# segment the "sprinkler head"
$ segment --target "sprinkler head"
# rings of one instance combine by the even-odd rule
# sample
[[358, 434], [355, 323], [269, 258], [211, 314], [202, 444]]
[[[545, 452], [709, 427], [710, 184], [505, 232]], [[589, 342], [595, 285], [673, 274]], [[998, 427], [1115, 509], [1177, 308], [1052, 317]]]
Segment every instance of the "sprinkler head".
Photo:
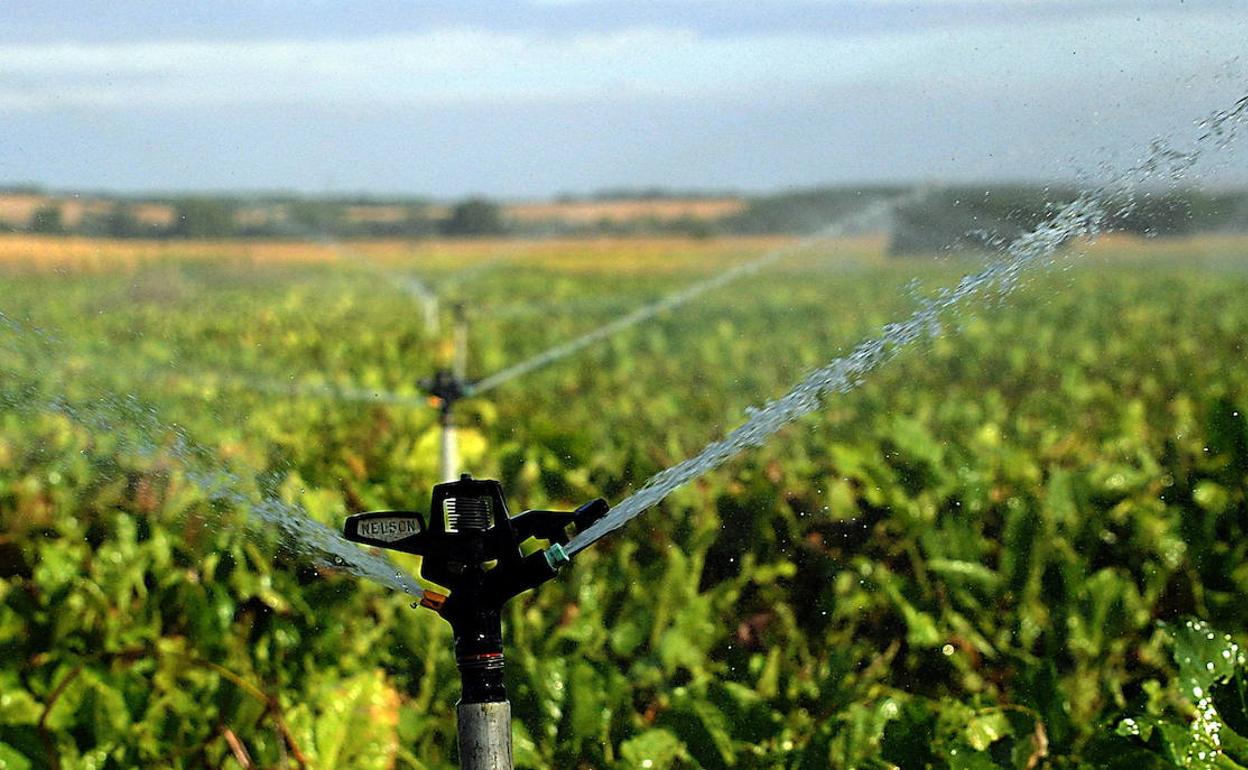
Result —
[[450, 369], [440, 369], [435, 372], [433, 377], [419, 381], [419, 386], [425, 393], [439, 400], [445, 409], [449, 409], [459, 400], [468, 396], [472, 387], [472, 383], [462, 378], [458, 377]]
[[[457, 659], [463, 680], [463, 703], [499, 702], [506, 699], [502, 683], [503, 657], [500, 608], [507, 600], [554, 577], [559, 568], [571, 561], [562, 546], [569, 541], [569, 527], [579, 533], [597, 521], [610, 509], [604, 500], [596, 499], [571, 512], [532, 510], [510, 517], [499, 481], [474, 479], [465, 473], [459, 480], [434, 486], [428, 521], [417, 511], [381, 511], [357, 514], [346, 518], [343, 536], [354, 542], [423, 556], [421, 577], [448, 590], [447, 596], [428, 590], [420, 602], [450, 622], [454, 631]], [[551, 546], [525, 556], [519, 546], [531, 538], [550, 541]]]

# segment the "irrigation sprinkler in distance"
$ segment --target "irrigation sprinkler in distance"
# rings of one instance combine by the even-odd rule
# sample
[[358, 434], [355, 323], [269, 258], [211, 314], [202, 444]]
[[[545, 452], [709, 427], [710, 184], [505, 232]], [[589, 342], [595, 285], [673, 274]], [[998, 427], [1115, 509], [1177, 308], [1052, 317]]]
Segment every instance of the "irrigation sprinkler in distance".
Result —
[[435, 400], [439, 410], [440, 442], [439, 460], [440, 478], [443, 482], [452, 482], [459, 476], [458, 465], [457, 432], [454, 417], [455, 405], [470, 393], [472, 384], [466, 379], [468, 330], [465, 309], [463, 303], [457, 303], [453, 308], [454, 324], [451, 341], [451, 367], [437, 370], [432, 377], [420, 382], [421, 390]]
[[[512, 770], [510, 705], [504, 683], [504, 652], [500, 609], [510, 598], [550, 580], [570, 559], [563, 547], [569, 542], [569, 527], [579, 535], [605, 515], [609, 504], [598, 498], [571, 512], [531, 510], [510, 518], [500, 482], [489, 480], [477, 480], [466, 474], [459, 479], [434, 486], [427, 523], [420, 513], [409, 511], [384, 511], [355, 514], [346, 519], [343, 536], [354, 542], [423, 556], [420, 577], [449, 591], [445, 595], [426, 589], [419, 604], [435, 611], [451, 624], [457, 665], [461, 678], [461, 697], [457, 707], [457, 728], [460, 763], [465, 770]], [[524, 557], [520, 545], [532, 538], [549, 541], [550, 545]]]
[[469, 383], [455, 375], [454, 371], [449, 369], [438, 369], [432, 378], [421, 381], [420, 385], [422, 390], [435, 400], [439, 413], [440, 436], [439, 459], [440, 477], [443, 482], [453, 481], [458, 476], [458, 456], [456, 427], [454, 417], [455, 405], [468, 394]]

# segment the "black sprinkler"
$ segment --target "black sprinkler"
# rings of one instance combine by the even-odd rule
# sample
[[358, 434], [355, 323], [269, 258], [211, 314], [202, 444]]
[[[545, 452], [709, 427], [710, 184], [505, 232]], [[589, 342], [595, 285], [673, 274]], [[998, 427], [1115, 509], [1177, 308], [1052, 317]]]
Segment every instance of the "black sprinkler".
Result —
[[450, 423], [455, 405], [460, 400], [468, 396], [472, 384], [449, 369], [438, 369], [432, 378], [423, 380], [419, 383], [421, 390], [438, 401], [441, 420], [444, 425]]
[[[598, 498], [571, 512], [531, 510], [510, 518], [500, 483], [493, 480], [476, 480], [465, 474], [457, 481], [438, 484], [433, 489], [428, 523], [420, 513], [408, 511], [385, 511], [356, 514], [346, 518], [344, 536], [354, 542], [423, 556], [420, 577], [449, 591], [447, 595], [426, 590], [420, 604], [437, 612], [452, 625], [457, 665], [462, 679], [461, 704], [503, 703], [507, 698], [503, 679], [504, 661], [500, 608], [511, 598], [552, 578], [569, 559], [562, 546], [569, 541], [569, 527], [580, 533], [608, 512], [608, 503]], [[523, 556], [520, 545], [532, 538], [549, 541], [550, 545]]]

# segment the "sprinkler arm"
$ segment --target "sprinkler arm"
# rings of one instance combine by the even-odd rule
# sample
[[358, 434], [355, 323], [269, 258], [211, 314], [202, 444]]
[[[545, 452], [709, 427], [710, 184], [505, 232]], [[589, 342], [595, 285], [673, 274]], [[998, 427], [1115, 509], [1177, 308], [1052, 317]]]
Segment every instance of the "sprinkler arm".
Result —
[[[569, 540], [569, 527], [579, 534], [601, 518], [610, 509], [605, 500], [595, 499], [572, 511], [529, 510], [509, 518], [498, 482], [472, 479], [467, 474], [458, 481], [435, 486], [429, 522], [416, 511], [377, 511], [351, 515], [344, 524], [344, 537], [354, 542], [423, 556], [422, 577], [449, 590], [449, 595], [426, 590], [420, 604], [437, 612], [453, 624], [464, 604], [500, 606], [512, 597], [548, 581], [571, 559], [562, 548]], [[464, 499], [490, 501], [484, 505], [493, 514], [479, 513], [478, 529], [470, 529], [458, 519], [448, 528], [449, 517], [470, 515], [451, 512], [457, 502]], [[533, 538], [549, 541], [550, 546], [524, 556], [519, 546]]]
[[513, 526], [521, 543], [531, 537], [549, 541], [560, 546], [566, 545], [570, 539], [567, 530], [570, 524], [578, 534], [586, 529], [606, 514], [609, 509], [607, 502], [600, 497], [586, 503], [571, 512], [540, 510], [525, 511], [512, 519]]

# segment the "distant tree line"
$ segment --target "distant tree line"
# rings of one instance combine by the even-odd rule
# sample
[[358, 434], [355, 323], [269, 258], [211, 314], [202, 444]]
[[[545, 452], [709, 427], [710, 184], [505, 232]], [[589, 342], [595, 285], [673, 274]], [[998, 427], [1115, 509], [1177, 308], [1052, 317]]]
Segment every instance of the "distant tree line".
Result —
[[[945, 250], [988, 249], [1015, 238], [1054, 214], [1060, 207], [1076, 198], [1079, 193], [1077, 189], [1014, 185], [988, 187], [948, 187], [933, 191], [923, 198], [896, 209], [891, 228], [890, 252], [897, 255], [936, 253]], [[1109, 213], [1107, 225], [1110, 230], [1145, 236], [1175, 236], [1199, 233], [1248, 232], [1248, 191], [1175, 190], [1171, 191], [1140, 191], [1130, 207]]]
[[[903, 194], [912, 188], [898, 185], [815, 188], [748, 197], [739, 213], [717, 218], [679, 217], [641, 217], [580, 222], [553, 218], [541, 221], [510, 221], [499, 203], [477, 196], [443, 207], [424, 200], [385, 200], [359, 196], [339, 198], [190, 196], [141, 202], [164, 205], [171, 213], [166, 222], [139, 218], [139, 201], [113, 198], [109, 207], [93, 207], [70, 224], [53, 198], [36, 210], [22, 229], [32, 232], [130, 238], [206, 239], [221, 238], [309, 238], [320, 239], [520, 236], [524, 237], [670, 235], [696, 237], [741, 234], [812, 234], [873, 202]], [[890, 252], [900, 255], [990, 247], [1028, 230], [1078, 194], [1076, 189], [1022, 184], [942, 187], [893, 211], [889, 222]], [[1248, 191], [1180, 190], [1139, 194], [1135, 207], [1110, 219], [1115, 230], [1146, 235], [1179, 235], [1200, 232], [1248, 232]], [[657, 190], [607, 190], [577, 200], [685, 200], [715, 196]], [[39, 193], [38, 189], [22, 187], [20, 193]], [[373, 210], [374, 216], [360, 216], [360, 210]]]
[[104, 214], [93, 210], [83, 214], [71, 225], [65, 221], [63, 204], [51, 200], [35, 210], [24, 227], [0, 223], [0, 231], [24, 231], [41, 234], [66, 234], [118, 238], [204, 239], [243, 238], [363, 238], [374, 237], [491, 236], [508, 234], [509, 228], [499, 204], [478, 197], [462, 201], [442, 211], [426, 203], [384, 203], [385, 208], [401, 210], [401, 215], [380, 219], [351, 219], [347, 210], [354, 206], [383, 205], [368, 199], [334, 200], [300, 199], [277, 199], [260, 202], [226, 197], [196, 196], [143, 202], [167, 206], [171, 213], [167, 224], [140, 220], [137, 202], [113, 199]]
[[735, 198], [741, 195], [735, 190], [724, 190], [718, 191], [703, 189], [690, 189], [686, 190], [662, 187], [607, 187], [585, 194], [561, 193], [553, 199], [561, 203], [613, 201], [659, 201], [701, 199]]

